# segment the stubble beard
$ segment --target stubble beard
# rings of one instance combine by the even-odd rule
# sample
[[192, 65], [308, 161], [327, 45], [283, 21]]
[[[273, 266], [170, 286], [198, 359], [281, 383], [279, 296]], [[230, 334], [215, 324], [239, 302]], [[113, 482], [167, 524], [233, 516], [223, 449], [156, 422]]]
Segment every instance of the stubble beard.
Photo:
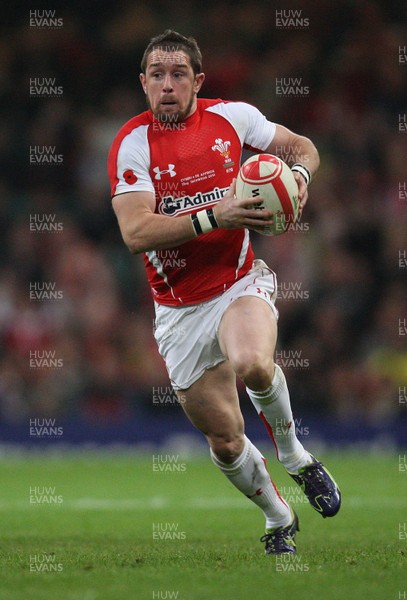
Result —
[[192, 94], [187, 106], [183, 111], [179, 111], [174, 113], [170, 113], [154, 111], [152, 108], [148, 95], [146, 95], [146, 102], [148, 107], [153, 113], [155, 118], [159, 121], [163, 123], [178, 123], [184, 120], [189, 114], [191, 110], [195, 100], [195, 94]]

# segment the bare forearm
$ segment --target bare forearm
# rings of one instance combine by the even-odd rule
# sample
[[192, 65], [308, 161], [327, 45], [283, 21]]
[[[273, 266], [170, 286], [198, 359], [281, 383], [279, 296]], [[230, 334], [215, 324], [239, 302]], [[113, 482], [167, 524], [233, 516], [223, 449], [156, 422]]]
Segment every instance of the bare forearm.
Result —
[[158, 250], [170, 248], [180, 245], [195, 238], [196, 234], [189, 215], [173, 218], [161, 215], [153, 214], [147, 214], [142, 220], [137, 223], [137, 228], [131, 222], [127, 224], [126, 229], [122, 228], [122, 235], [125, 242], [130, 251], [135, 254], [152, 250]]
[[299, 163], [307, 167], [310, 172], [312, 177], [314, 177], [319, 167], [320, 163], [319, 155], [317, 150], [315, 146], [310, 139], [302, 136], [298, 136], [296, 141], [294, 145], [295, 152], [293, 152], [292, 160], [290, 166], [295, 163]]
[[281, 125], [277, 124], [275, 136], [266, 151], [281, 157], [286, 162], [291, 166], [295, 163], [299, 163], [305, 166], [310, 172], [313, 177], [316, 173], [319, 166], [319, 154], [314, 144], [309, 138], [295, 133]]

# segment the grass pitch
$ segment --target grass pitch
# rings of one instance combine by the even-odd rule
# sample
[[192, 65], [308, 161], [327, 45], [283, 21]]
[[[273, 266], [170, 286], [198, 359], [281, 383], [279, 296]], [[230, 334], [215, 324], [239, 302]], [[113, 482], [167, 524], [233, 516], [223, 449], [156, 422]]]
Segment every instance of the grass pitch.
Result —
[[0, 600], [204, 600], [292, 600], [314, 600], [320, 598], [331, 600], [396, 600], [406, 597], [407, 503], [406, 493], [407, 473], [399, 471], [399, 455], [352, 454], [348, 453], [318, 456], [335, 475], [344, 496], [341, 512], [334, 519], [323, 519], [311, 509], [293, 482], [275, 461], [269, 460], [269, 469], [275, 481], [299, 515], [301, 529], [297, 536], [297, 556], [266, 557], [258, 540], [263, 532], [263, 518], [259, 510], [235, 490], [212, 464], [209, 458], [190, 459], [179, 456], [168, 458], [161, 452], [160, 468], [153, 467], [152, 456], [113, 455], [109, 454], [57, 457], [44, 455], [0, 460], [1, 490], [0, 511], [1, 527], [0, 556], [1, 565]]

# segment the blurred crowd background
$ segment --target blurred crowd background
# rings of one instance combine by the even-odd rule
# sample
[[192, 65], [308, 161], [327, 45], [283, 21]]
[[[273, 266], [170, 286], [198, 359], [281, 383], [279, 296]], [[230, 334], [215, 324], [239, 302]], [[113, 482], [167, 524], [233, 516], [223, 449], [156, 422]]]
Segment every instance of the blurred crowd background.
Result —
[[[44, 7], [25, 2], [8, 6], [9, 17], [0, 24], [0, 97], [2, 117], [0, 132], [0, 248], [0, 423], [5, 427], [26, 426], [29, 418], [56, 418], [58, 423], [140, 424], [155, 419], [157, 428], [166, 428], [161, 416], [180, 408], [157, 409], [153, 397], [171, 392], [168, 378], [153, 338], [153, 307], [140, 256], [131, 256], [123, 244], [111, 206], [106, 167], [107, 150], [121, 125], [146, 107], [138, 80], [140, 58], [149, 39], [169, 27], [196, 37], [203, 53], [206, 81], [200, 96], [249, 101], [269, 118], [313, 139], [321, 154], [321, 170], [312, 185], [301, 227], [276, 239], [253, 235], [255, 251], [275, 269], [281, 285], [279, 356], [286, 373], [297, 417], [329, 418], [332, 423], [357, 423], [389, 428], [406, 417], [407, 356], [406, 339], [406, 232], [407, 132], [401, 125], [407, 110], [407, 3], [391, 0], [381, 2], [360, 0], [281, 2], [268, 1], [158, 2], [49, 2], [46, 8], [64, 23], [56, 28], [30, 26], [30, 10], [41, 16]], [[59, 164], [30, 164], [30, 147], [55, 147], [55, 155], [64, 157]], [[36, 96], [29, 89], [34, 78], [51, 78], [61, 93]], [[297, 96], [277, 94], [276, 79], [301, 78], [302, 92]], [[29, 297], [33, 283], [53, 285], [60, 299], [36, 301]], [[32, 368], [29, 357], [33, 350], [39, 358], [47, 352], [64, 363], [62, 368]], [[277, 26], [275, 10], [300, 11], [301, 25]], [[31, 224], [45, 218], [61, 225], [52, 233]], [[249, 404], [242, 387], [242, 405]]]

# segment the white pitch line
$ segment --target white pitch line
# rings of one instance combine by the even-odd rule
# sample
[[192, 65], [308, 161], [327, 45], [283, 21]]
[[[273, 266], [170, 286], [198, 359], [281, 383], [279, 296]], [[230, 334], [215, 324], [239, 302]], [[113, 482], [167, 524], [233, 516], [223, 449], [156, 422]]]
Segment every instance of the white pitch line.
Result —
[[[63, 500], [58, 505], [46, 502], [30, 504], [29, 500], [20, 500], [15, 502], [7, 501], [0, 502], [0, 511], [27, 510], [40, 510], [46, 507], [54, 510], [91, 511], [111, 510], [115, 511], [124, 510], [132, 510], [136, 511], [143, 510], [179, 509], [210, 510], [249, 509], [255, 508], [254, 504], [238, 497], [232, 498], [216, 497], [218, 498], [195, 497], [182, 501], [162, 496], [146, 498], [110, 499], [101, 499], [90, 497], [80, 498], [73, 500]], [[358, 509], [362, 507], [385, 508], [407, 508], [407, 502], [403, 498], [391, 497], [375, 497], [365, 498], [360, 496], [343, 497], [343, 508]], [[301, 502], [295, 502], [295, 498], [290, 501], [293, 506], [304, 503], [301, 497]]]

